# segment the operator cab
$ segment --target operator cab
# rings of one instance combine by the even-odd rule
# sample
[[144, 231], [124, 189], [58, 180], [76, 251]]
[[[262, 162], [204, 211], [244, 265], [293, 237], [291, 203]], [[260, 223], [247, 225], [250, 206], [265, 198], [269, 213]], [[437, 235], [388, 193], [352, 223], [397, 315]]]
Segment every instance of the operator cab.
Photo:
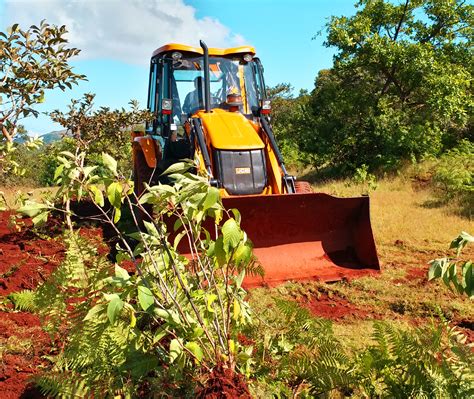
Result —
[[[148, 97], [148, 109], [156, 114], [156, 120], [146, 128], [148, 133], [166, 138], [176, 129], [179, 138], [183, 135], [181, 127], [196, 111], [205, 109], [204, 62], [202, 49], [182, 45], [170, 44], [161, 47], [154, 52], [151, 60], [150, 73], [150, 81]], [[220, 108], [224, 110], [237, 110], [249, 118], [256, 117], [261, 109], [262, 101], [266, 99], [265, 87], [263, 79], [263, 68], [252, 47], [244, 46], [230, 49], [209, 49], [209, 67], [210, 105], [211, 109]]]

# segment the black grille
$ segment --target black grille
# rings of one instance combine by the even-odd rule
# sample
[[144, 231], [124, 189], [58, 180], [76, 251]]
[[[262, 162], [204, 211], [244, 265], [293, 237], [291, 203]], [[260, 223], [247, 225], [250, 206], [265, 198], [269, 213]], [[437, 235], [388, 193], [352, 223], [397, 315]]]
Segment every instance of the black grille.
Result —
[[263, 150], [257, 150], [230, 151], [218, 150], [214, 150], [214, 156], [216, 169], [215, 173], [221, 187], [225, 188], [229, 194], [235, 195], [260, 194], [267, 184], [266, 165]]

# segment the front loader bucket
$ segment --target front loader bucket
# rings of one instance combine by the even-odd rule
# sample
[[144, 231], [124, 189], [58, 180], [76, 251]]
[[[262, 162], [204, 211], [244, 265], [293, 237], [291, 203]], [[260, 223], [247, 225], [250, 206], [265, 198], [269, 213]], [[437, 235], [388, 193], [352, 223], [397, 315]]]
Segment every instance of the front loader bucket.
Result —
[[365, 275], [380, 269], [370, 222], [369, 205], [369, 197], [337, 198], [323, 193], [310, 193], [308, 194], [295, 194], [260, 196], [248, 196], [224, 198], [223, 203], [227, 209], [236, 208], [241, 212], [241, 226], [254, 245], [254, 253], [265, 272], [265, 276], [247, 276], [244, 281], [245, 288], [266, 285], [273, 286], [289, 280], [316, 280], [328, 282]]

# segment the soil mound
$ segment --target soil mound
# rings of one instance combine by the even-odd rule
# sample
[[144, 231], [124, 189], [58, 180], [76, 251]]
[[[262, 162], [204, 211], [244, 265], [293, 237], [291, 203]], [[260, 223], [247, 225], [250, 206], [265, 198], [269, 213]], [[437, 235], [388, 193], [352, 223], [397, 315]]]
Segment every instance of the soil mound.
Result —
[[342, 297], [332, 295], [332, 297], [325, 293], [319, 293], [318, 296], [312, 297], [308, 300], [301, 302], [302, 306], [308, 309], [313, 315], [327, 319], [334, 320], [339, 320], [349, 318], [365, 319], [366, 318], [376, 318], [374, 314], [367, 310], [364, 310], [359, 308]]
[[[26, 289], [33, 289], [41, 282], [45, 280], [49, 275], [58, 265], [64, 257], [64, 249], [62, 245], [59, 241], [52, 239], [44, 239], [32, 231], [32, 224], [30, 220], [26, 219], [22, 220], [23, 225], [20, 231], [16, 231], [14, 226], [10, 223], [12, 214], [8, 212], [0, 212], [0, 295], [4, 296], [14, 292]], [[46, 231], [56, 233], [57, 226], [54, 220], [46, 227]]]
[[204, 388], [197, 393], [196, 398], [201, 399], [229, 399], [234, 398], [251, 399], [247, 384], [246, 383], [243, 376], [222, 367], [216, 367], [212, 372]]

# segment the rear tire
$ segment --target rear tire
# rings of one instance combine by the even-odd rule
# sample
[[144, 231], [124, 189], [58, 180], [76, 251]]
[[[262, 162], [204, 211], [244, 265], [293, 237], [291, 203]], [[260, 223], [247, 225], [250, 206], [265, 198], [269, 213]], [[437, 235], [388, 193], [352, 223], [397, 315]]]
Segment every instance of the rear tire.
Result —
[[[145, 190], [145, 183], [152, 185], [152, 178], [154, 170], [147, 165], [145, 157], [141, 149], [135, 150], [133, 175], [134, 185], [134, 192], [138, 200]], [[149, 219], [146, 213], [134, 206], [134, 213], [140, 230], [143, 230], [144, 226], [144, 221]], [[142, 206], [151, 217], [152, 214], [152, 206], [148, 204], [143, 204]]]
[[313, 193], [313, 190], [309, 182], [305, 181], [296, 181], [295, 184], [295, 192], [298, 193]]
[[145, 156], [141, 150], [136, 150], [134, 158], [134, 168], [133, 172], [134, 182], [134, 190], [137, 197], [140, 197], [145, 190], [144, 183], [151, 184], [151, 180], [153, 173], [153, 169], [148, 166], [146, 162]]

